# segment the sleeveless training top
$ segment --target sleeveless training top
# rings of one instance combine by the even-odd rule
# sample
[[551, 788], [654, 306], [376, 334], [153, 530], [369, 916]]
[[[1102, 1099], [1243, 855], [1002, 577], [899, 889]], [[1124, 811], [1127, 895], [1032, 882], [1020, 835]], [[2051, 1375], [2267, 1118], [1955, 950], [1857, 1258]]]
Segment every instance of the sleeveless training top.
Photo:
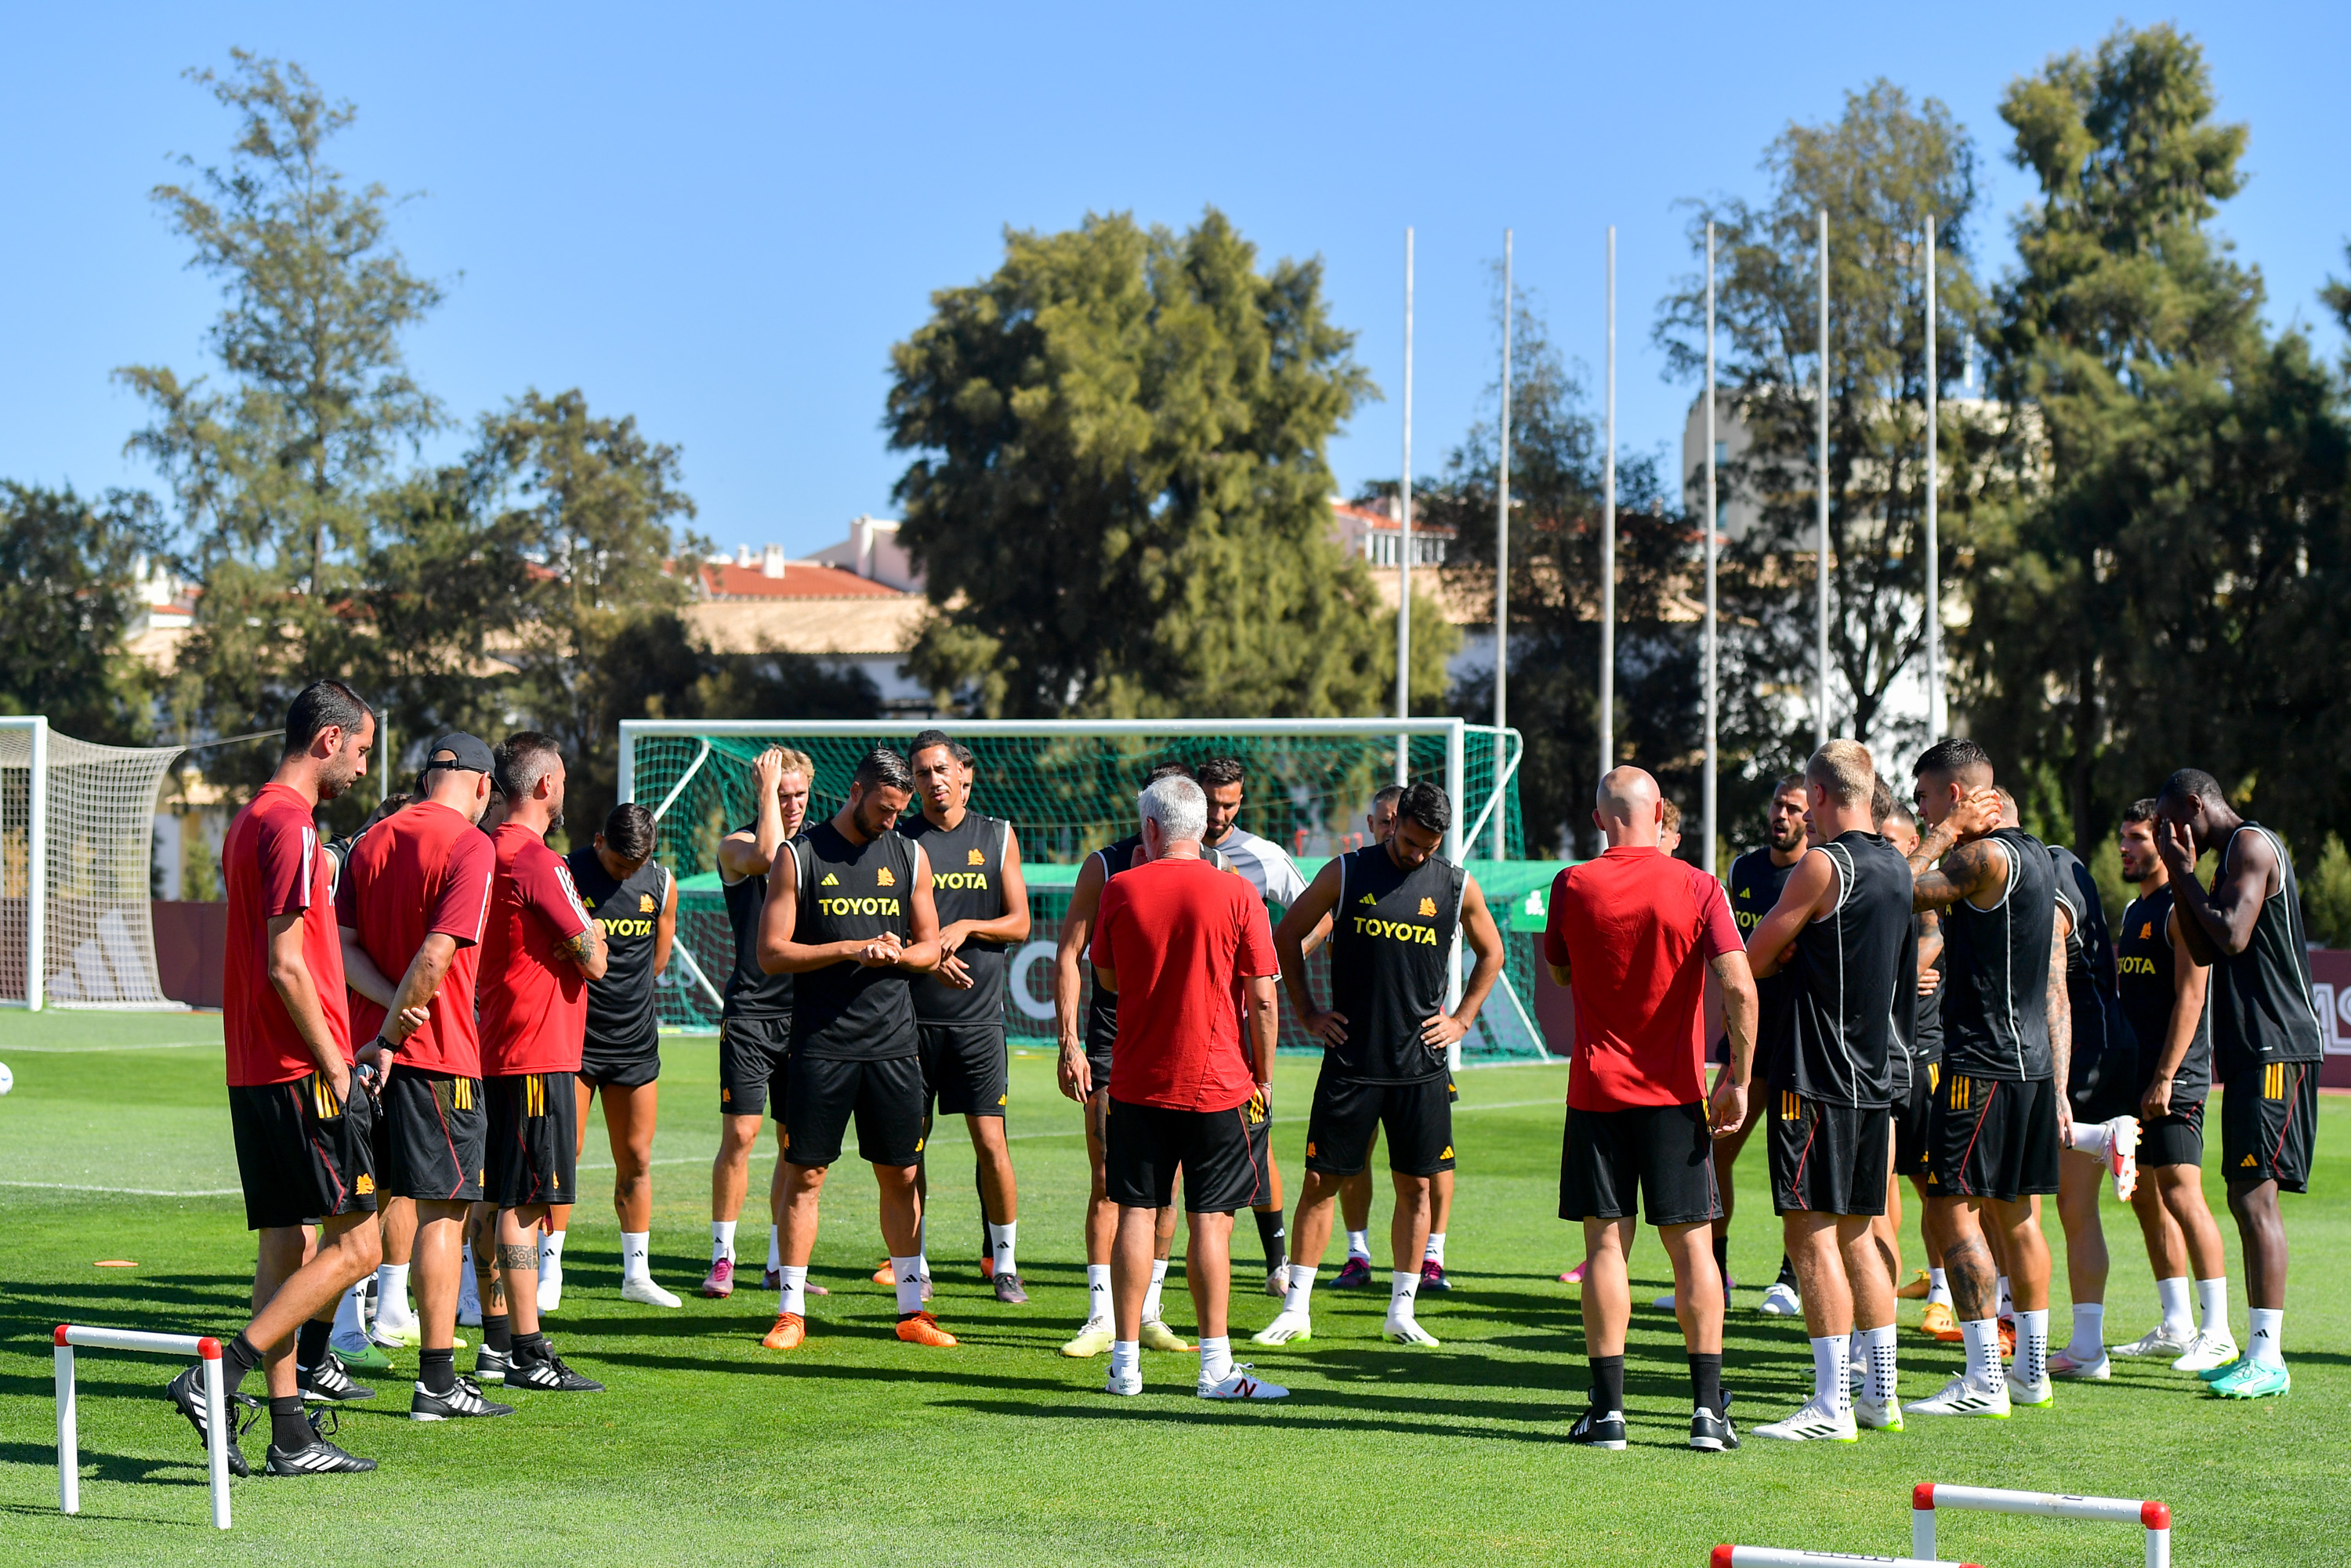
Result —
[[1999, 903], [1986, 911], [1962, 898], [1941, 911], [1946, 971], [1943, 1014], [1946, 1061], [1951, 1074], [1988, 1080], [2036, 1082], [2054, 1079], [2047, 1018], [2047, 988], [2055, 907], [2055, 867], [2043, 842], [2017, 828], [2001, 828], [1981, 841], [2007, 858], [2008, 877]]
[[[1726, 881], [1729, 904], [1742, 939], [1747, 938], [1774, 906], [1795, 863], [1782, 867], [1773, 863], [1769, 848], [1756, 848], [1736, 858]], [[1786, 970], [1754, 981], [1759, 1005], [1752, 1071], [1767, 1075], [1784, 1053], [1792, 1022], [1794, 980], [1791, 971]]]
[[2249, 1069], [2275, 1062], [2319, 1061], [2324, 1053], [2324, 1035], [2316, 1014], [2297, 881], [2287, 849], [2273, 832], [2246, 821], [2233, 833], [2220, 860], [2225, 869], [2238, 835], [2250, 831], [2268, 837], [2278, 861], [2281, 886], [2266, 897], [2246, 951], [2233, 958], [2223, 956], [2210, 967], [2210, 989], [2214, 1072], [2224, 1084]]
[[2117, 1072], [2136, 1084], [2135, 1038], [2125, 1032], [2116, 995], [2116, 967], [2102, 902], [2088, 868], [2067, 848], [2051, 846], [2056, 897], [2067, 908], [2072, 928], [2067, 938], [2067, 988], [2072, 1024], [2069, 1090], [2081, 1092]]
[[[969, 810], [954, 830], [942, 830], [920, 814], [899, 823], [897, 831], [922, 845], [928, 858], [939, 927], [959, 920], [993, 920], [1004, 915], [1003, 868], [1008, 822]], [[1002, 1028], [1007, 953], [1001, 943], [971, 939], [959, 948], [959, 956], [976, 982], [969, 990], [956, 989], [935, 975], [915, 977], [912, 990], [915, 1017], [920, 1023], [998, 1029]]]
[[[794, 975], [764, 973], [758, 961], [758, 931], [768, 883], [768, 873], [753, 874], [733, 883], [726, 883], [721, 870], [722, 891], [735, 945], [734, 964], [723, 989], [723, 1016], [789, 1019], [792, 1010]], [[755, 823], [735, 831], [756, 831]]]
[[[909, 897], [915, 856], [914, 841], [887, 830], [863, 845], [852, 844], [828, 820], [792, 842], [799, 891], [794, 940], [808, 945], [871, 939], [893, 932], [904, 942], [910, 939]], [[798, 975], [792, 1019], [792, 1050], [811, 1059], [880, 1061], [917, 1054], [910, 976], [901, 970], [843, 962]]]
[[607, 967], [604, 977], [589, 980], [585, 1040], [589, 1047], [606, 1052], [634, 1051], [655, 1048], [658, 1034], [653, 962], [659, 916], [669, 892], [669, 873], [650, 858], [625, 879], [612, 879], [590, 843], [573, 850], [566, 858], [580, 904], [599, 922], [607, 946]]
[[1902, 950], [1910, 944], [1911, 874], [1907, 861], [1880, 836], [1855, 829], [1809, 852], [1825, 856], [1836, 867], [1837, 900], [1833, 912], [1808, 921], [1798, 936], [1788, 973], [1794, 978], [1789, 1045], [1768, 1081], [1771, 1086], [1813, 1100], [1871, 1109], [1891, 1103], [1894, 1019]]
[[[2127, 905], [2116, 941], [2118, 1002], [2137, 1046], [2140, 1083], [2143, 1090], [2163, 1056], [2176, 1001], [2176, 956], [2167, 930], [2175, 894], [2168, 883]], [[2175, 1106], [2203, 1098], [2210, 1088], [2211, 1069], [2211, 1034], [2209, 988], [2204, 1010], [2172, 1083]]]
[[1333, 1009], [1346, 1017], [1347, 1040], [1325, 1047], [1325, 1067], [1335, 1078], [1362, 1082], [1418, 1082], [1445, 1075], [1446, 1055], [1426, 1046], [1419, 1035], [1424, 1022], [1443, 1009], [1466, 882], [1465, 869], [1435, 855], [1409, 872], [1396, 865], [1385, 844], [1372, 844], [1342, 857], [1341, 889], [1330, 941]]

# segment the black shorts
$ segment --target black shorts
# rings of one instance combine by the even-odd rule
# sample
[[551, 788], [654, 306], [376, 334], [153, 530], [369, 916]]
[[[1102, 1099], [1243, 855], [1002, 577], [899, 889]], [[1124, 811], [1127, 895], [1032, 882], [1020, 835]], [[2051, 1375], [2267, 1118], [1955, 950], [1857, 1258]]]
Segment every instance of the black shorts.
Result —
[[1906, 1096], [1891, 1108], [1895, 1132], [1894, 1167], [1896, 1174], [1918, 1182], [1925, 1182], [1931, 1162], [1930, 1127], [1933, 1103], [1941, 1082], [1940, 1062], [1912, 1065], [1911, 1083]]
[[2116, 1047], [2111, 1044], [2083, 1071], [2078, 1063], [2069, 1085], [2069, 1097], [2073, 1120], [2084, 1123], [2102, 1123], [2121, 1115], [2136, 1115], [2143, 1080], [2136, 1046]]
[[1855, 1107], [1804, 1099], [1788, 1090], [1768, 1090], [1769, 1166], [1775, 1214], [1804, 1212], [1845, 1216], [1881, 1216], [1885, 1210], [1890, 1155], [1890, 1113], [1887, 1107]]
[[578, 1102], [575, 1075], [569, 1071], [491, 1076], [483, 1081], [488, 1110], [488, 1166], [486, 1197], [502, 1208], [577, 1202]]
[[1408, 1083], [1355, 1082], [1332, 1075], [1327, 1061], [1315, 1087], [1310, 1114], [1305, 1162], [1309, 1170], [1339, 1176], [1353, 1176], [1365, 1168], [1374, 1139], [1384, 1126], [1391, 1170], [1406, 1176], [1427, 1176], [1456, 1167], [1450, 1122], [1453, 1086], [1442, 1076]]
[[486, 1126], [480, 1080], [450, 1075], [395, 1063], [381, 1091], [380, 1104], [378, 1179], [382, 1195], [438, 1201], [479, 1201], [484, 1196]]
[[635, 1088], [655, 1082], [661, 1072], [657, 1033], [640, 1045], [617, 1049], [603, 1048], [591, 1039], [583, 1042], [582, 1063], [578, 1075], [580, 1082], [598, 1087]]
[[2223, 1176], [2232, 1185], [2274, 1181], [2283, 1191], [2306, 1192], [2312, 1160], [2320, 1062], [2310, 1061], [2266, 1063], [2241, 1073], [2225, 1085], [2220, 1112]]
[[1712, 1159], [1712, 1143], [1704, 1103], [1593, 1111], [1571, 1107], [1567, 1110], [1561, 1172], [1560, 1218], [1565, 1220], [1635, 1218], [1635, 1195], [1652, 1224], [1659, 1227], [1714, 1220], [1723, 1215]]
[[791, 1035], [790, 1017], [736, 1016], [722, 1019], [719, 1049], [722, 1114], [759, 1115], [768, 1111], [771, 1095], [776, 1104], [776, 1120], [783, 1121], [785, 1068]]
[[828, 1166], [841, 1157], [844, 1135], [853, 1116], [860, 1158], [879, 1166], [905, 1167], [917, 1164], [924, 1145], [922, 1124], [926, 1103], [919, 1059], [914, 1055], [872, 1061], [795, 1055], [787, 1059], [785, 1092], [778, 1117], [783, 1132], [783, 1155], [791, 1164], [812, 1167]]
[[1090, 1030], [1085, 1042], [1085, 1052], [1090, 1070], [1092, 1090], [1097, 1094], [1106, 1093], [1111, 1080], [1112, 1065], [1112, 1041], [1105, 1040], [1098, 1044]]
[[2143, 1168], [2165, 1166], [2200, 1166], [2204, 1147], [2205, 1099], [2200, 1097], [2183, 1104], [2175, 1094], [2172, 1112], [2166, 1116], [2141, 1122], [2136, 1161]]
[[377, 1207], [371, 1103], [363, 1092], [348, 1103], [339, 1103], [322, 1075], [315, 1071], [300, 1079], [269, 1086], [229, 1086], [233, 1136], [250, 1230], [289, 1228], [329, 1217], [374, 1211]]
[[1006, 1040], [1003, 1026], [917, 1024], [918, 1050], [927, 1108], [935, 1098], [940, 1113], [1004, 1117], [1008, 1095], [1008, 1072]]
[[1261, 1160], [1270, 1139], [1252, 1137], [1254, 1127], [1270, 1127], [1262, 1103], [1254, 1098], [1245, 1104], [1222, 1111], [1190, 1111], [1110, 1101], [1105, 1111], [1105, 1193], [1111, 1202], [1126, 1207], [1165, 1208], [1172, 1204], [1176, 1171], [1182, 1169], [1186, 1211], [1192, 1213], [1230, 1213], [1256, 1206], [1269, 1192]]
[[1929, 1129], [1931, 1158], [1928, 1179], [1929, 1197], [1983, 1197], [2011, 1202], [2028, 1196], [2054, 1194], [2059, 1189], [2059, 1141], [2056, 1091], [2053, 1080], [2020, 1082], [1945, 1074], [1934, 1103]]

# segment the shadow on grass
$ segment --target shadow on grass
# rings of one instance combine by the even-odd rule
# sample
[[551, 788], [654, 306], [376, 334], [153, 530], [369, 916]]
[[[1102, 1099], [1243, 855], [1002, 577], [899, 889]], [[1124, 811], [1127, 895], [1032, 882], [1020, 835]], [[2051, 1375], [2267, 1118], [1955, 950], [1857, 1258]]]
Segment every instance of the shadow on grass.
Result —
[[[78, 1453], [80, 1473], [85, 1480], [161, 1485], [201, 1489], [208, 1486], [208, 1476], [202, 1457], [187, 1461], [167, 1460], [92, 1451], [84, 1447]], [[0, 1442], [0, 1464], [20, 1464], [56, 1474], [57, 1450], [54, 1443]], [[27, 1512], [57, 1511], [32, 1508]]]

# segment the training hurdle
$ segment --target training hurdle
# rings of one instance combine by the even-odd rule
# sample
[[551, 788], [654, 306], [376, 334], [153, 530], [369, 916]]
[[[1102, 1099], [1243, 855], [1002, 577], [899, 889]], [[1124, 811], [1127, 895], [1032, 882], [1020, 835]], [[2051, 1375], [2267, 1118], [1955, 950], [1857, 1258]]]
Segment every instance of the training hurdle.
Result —
[[1977, 1564], [1955, 1564], [1915, 1557], [1893, 1557], [1816, 1551], [1793, 1550], [1719, 1543], [1711, 1550], [1708, 1568], [1820, 1568], [1832, 1564], [1877, 1564], [1886, 1568], [1978, 1568]]
[[54, 1342], [60, 1511], [69, 1516], [79, 1512], [77, 1396], [75, 1383], [75, 1347], [199, 1357], [203, 1368], [208, 1437], [208, 1464], [213, 1524], [224, 1531], [232, 1526], [226, 1445], [233, 1440], [223, 1374], [221, 1344], [213, 1337], [161, 1333], [62, 1323], [55, 1328]]
[[1931, 1559], [1936, 1548], [1938, 1511], [1951, 1509], [2142, 1525], [2146, 1531], [2145, 1563], [2147, 1568], [2168, 1568], [2171, 1519], [2168, 1506], [2159, 1500], [2087, 1497], [1928, 1483], [1918, 1483], [1913, 1492], [1913, 1553]]

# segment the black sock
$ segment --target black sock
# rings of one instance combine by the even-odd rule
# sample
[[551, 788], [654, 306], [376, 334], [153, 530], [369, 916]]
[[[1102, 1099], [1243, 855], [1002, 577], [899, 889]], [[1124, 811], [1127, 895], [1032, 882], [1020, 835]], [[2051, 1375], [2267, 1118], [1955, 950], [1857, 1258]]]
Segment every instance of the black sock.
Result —
[[1727, 1258], [1728, 1252], [1728, 1235], [1718, 1232], [1712, 1239], [1712, 1250], [1719, 1272], [1727, 1284], [1729, 1279]]
[[311, 1370], [320, 1365], [328, 1351], [332, 1322], [312, 1320], [303, 1323], [298, 1332], [296, 1355], [298, 1369]]
[[512, 1335], [512, 1355], [516, 1361], [545, 1359], [550, 1353], [546, 1334], [540, 1330], [529, 1333]]
[[1719, 1415], [1722, 1410], [1720, 1381], [1723, 1360], [1722, 1354], [1719, 1352], [1711, 1354], [1689, 1354], [1687, 1359], [1693, 1391], [1693, 1406]]
[[308, 1448], [317, 1437], [304, 1413], [302, 1397], [298, 1394], [293, 1396], [270, 1397], [271, 1442], [274, 1447], [290, 1452]]
[[1592, 1410], [1600, 1415], [1621, 1413], [1624, 1404], [1625, 1355], [1590, 1357], [1588, 1362], [1592, 1381]]
[[447, 1395], [455, 1389], [455, 1348], [420, 1350], [418, 1380], [430, 1394]]
[[1283, 1215], [1278, 1211], [1254, 1211], [1254, 1218], [1264, 1250], [1269, 1271], [1284, 1266], [1287, 1262], [1286, 1238]]
[[224, 1394], [233, 1395], [236, 1392], [245, 1377], [263, 1362], [263, 1353], [252, 1343], [246, 1333], [240, 1332], [222, 1350]]
[[485, 1349], [503, 1354], [511, 1354], [513, 1347], [510, 1315], [485, 1313], [482, 1320], [483, 1345]]
[[1796, 1288], [1798, 1281], [1790, 1259], [1783, 1253], [1776, 1282], [1792, 1290]]

